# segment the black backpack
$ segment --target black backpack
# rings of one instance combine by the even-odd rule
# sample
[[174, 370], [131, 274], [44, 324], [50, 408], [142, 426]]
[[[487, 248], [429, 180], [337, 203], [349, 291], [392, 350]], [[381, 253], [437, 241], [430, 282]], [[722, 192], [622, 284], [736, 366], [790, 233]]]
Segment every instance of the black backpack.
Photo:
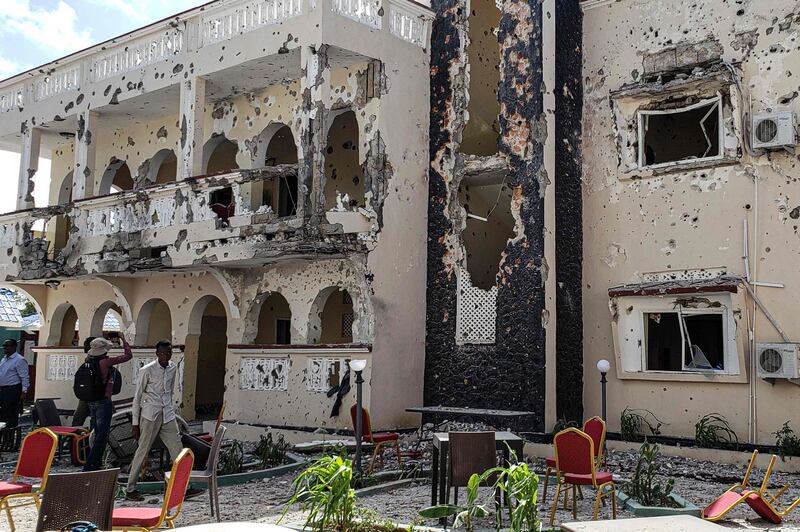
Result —
[[[100, 366], [101, 357], [92, 357], [79, 367], [75, 374], [73, 388], [75, 394], [78, 399], [89, 402], [102, 400], [105, 396], [105, 391], [108, 380], [103, 380], [101, 375]], [[122, 377], [120, 373], [116, 368], [112, 366], [109, 372], [109, 379], [113, 380], [112, 390], [112, 394], [116, 395], [120, 393], [122, 385]]]

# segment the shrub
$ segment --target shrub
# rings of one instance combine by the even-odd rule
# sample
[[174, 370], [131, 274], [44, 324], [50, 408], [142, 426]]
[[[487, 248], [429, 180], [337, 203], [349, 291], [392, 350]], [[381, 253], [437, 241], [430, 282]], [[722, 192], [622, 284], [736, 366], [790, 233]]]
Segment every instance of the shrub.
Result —
[[669, 496], [673, 490], [674, 480], [670, 478], [664, 484], [656, 480], [660, 467], [658, 460], [660, 452], [658, 445], [645, 442], [640, 449], [640, 454], [633, 477], [625, 486], [625, 491], [642, 505], [649, 506], [671, 506], [673, 503]]
[[660, 435], [660, 429], [663, 424], [651, 411], [642, 409], [633, 409], [626, 407], [621, 414], [620, 425], [620, 435], [623, 441], [634, 442], [640, 442], [646, 440], [648, 435]]
[[353, 474], [351, 461], [338, 456], [324, 456], [314, 462], [293, 481], [294, 492], [281, 516], [281, 520], [293, 504], [300, 502], [303, 511], [309, 513], [303, 528], [311, 528], [316, 531], [329, 530], [349, 531], [353, 529], [353, 520], [355, 509], [355, 491], [352, 487]]
[[776, 444], [781, 458], [785, 458], [787, 456], [800, 456], [800, 437], [798, 437], [790, 426], [787, 420], [780, 429], [773, 433], [776, 437]]
[[488, 513], [485, 502], [481, 503], [478, 500], [478, 489], [482, 481], [486, 478], [488, 472], [481, 475], [473, 474], [468, 481], [467, 491], [467, 501], [465, 505], [461, 506], [446, 504], [442, 504], [420, 510], [419, 513], [422, 517], [433, 519], [445, 518], [451, 516], [456, 516], [452, 527], [455, 529], [463, 527], [469, 532], [475, 531], [475, 519], [486, 517]]
[[720, 414], [716, 413], [712, 413], [702, 417], [695, 426], [695, 442], [697, 446], [705, 448], [727, 448], [732, 444], [738, 448], [738, 438], [726, 419]]
[[287, 453], [291, 446], [285, 440], [283, 435], [279, 435], [277, 440], [273, 440], [272, 433], [267, 433], [267, 436], [261, 435], [259, 441], [255, 448], [254, 453], [260, 462], [260, 467], [264, 469], [281, 465], [285, 463]]
[[241, 442], [237, 440], [233, 440], [229, 446], [220, 453], [219, 464], [219, 473], [223, 475], [242, 473], [244, 464], [244, 451]]

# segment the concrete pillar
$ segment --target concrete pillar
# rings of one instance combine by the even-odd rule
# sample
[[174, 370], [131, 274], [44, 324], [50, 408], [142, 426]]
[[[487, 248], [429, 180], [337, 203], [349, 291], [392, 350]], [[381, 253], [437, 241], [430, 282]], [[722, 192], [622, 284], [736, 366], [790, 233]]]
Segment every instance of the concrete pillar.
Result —
[[97, 132], [99, 113], [90, 110], [86, 110], [78, 116], [79, 123], [75, 139], [75, 159], [73, 183], [73, 201], [92, 196], [94, 192], [96, 157], [96, 143], [94, 137]]
[[180, 119], [181, 135], [178, 160], [178, 180], [186, 179], [193, 176], [197, 176], [203, 173], [202, 163], [203, 159], [203, 133], [206, 80], [198, 77], [185, 80], [181, 85], [180, 100]]
[[17, 211], [34, 207], [34, 178], [38, 170], [38, 165], [40, 153], [41, 139], [41, 129], [28, 127], [23, 131], [22, 148], [21, 153], [18, 184]]
[[299, 181], [309, 193], [301, 196], [304, 212], [308, 212], [312, 218], [324, 218], [325, 196], [324, 188], [325, 184], [325, 150], [327, 143], [328, 118], [330, 102], [330, 74], [326, 44], [315, 48], [306, 46], [301, 49], [301, 66], [305, 74], [301, 80], [301, 87], [304, 103], [303, 128], [301, 138], [303, 157], [299, 164]]

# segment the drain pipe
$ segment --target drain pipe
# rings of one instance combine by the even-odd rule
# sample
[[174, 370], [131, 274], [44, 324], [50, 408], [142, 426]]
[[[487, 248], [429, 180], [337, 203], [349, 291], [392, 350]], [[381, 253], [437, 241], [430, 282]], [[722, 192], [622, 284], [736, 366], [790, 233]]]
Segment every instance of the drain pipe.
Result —
[[[748, 442], [752, 444], [755, 442], [754, 423], [755, 394], [756, 356], [754, 348], [754, 336], [752, 315], [745, 299], [745, 303], [744, 307], [745, 311], [747, 328], [747, 342], [749, 354], [749, 370], [750, 372], [748, 406]], [[748, 221], [746, 217], [743, 220], [743, 253], [742, 258], [745, 272], [744, 281], [746, 285], [751, 282], [750, 274], [749, 239]]]

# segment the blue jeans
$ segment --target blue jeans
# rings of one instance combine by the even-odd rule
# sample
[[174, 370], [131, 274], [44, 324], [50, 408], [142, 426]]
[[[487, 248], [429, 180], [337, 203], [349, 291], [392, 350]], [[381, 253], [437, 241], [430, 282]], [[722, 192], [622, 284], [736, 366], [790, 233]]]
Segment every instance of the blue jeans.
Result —
[[108, 440], [113, 409], [112, 403], [110, 398], [104, 398], [104, 400], [88, 402], [94, 434], [94, 441], [88, 456], [87, 461], [84, 467], [84, 471], [95, 471], [101, 469], [103, 458]]

